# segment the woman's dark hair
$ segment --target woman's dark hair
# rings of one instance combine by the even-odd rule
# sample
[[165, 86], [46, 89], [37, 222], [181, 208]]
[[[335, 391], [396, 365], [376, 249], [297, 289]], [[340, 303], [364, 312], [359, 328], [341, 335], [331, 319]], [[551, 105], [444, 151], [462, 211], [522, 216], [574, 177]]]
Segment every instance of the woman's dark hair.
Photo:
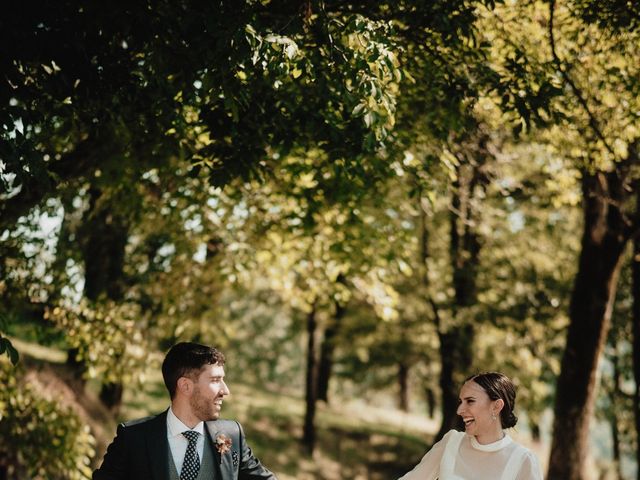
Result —
[[512, 381], [504, 374], [497, 372], [483, 372], [469, 377], [465, 382], [469, 381], [473, 381], [484, 389], [490, 399], [494, 401], [500, 399], [505, 403], [500, 413], [501, 424], [503, 428], [510, 428], [515, 426], [518, 420], [514, 413], [516, 394], [516, 388]]
[[224, 365], [225, 361], [224, 355], [216, 348], [190, 342], [183, 342], [174, 345], [166, 355], [162, 365], [162, 373], [165, 385], [169, 392], [171, 400], [173, 399], [176, 391], [177, 382], [180, 377], [184, 377], [199, 373], [203, 366], [208, 365]]

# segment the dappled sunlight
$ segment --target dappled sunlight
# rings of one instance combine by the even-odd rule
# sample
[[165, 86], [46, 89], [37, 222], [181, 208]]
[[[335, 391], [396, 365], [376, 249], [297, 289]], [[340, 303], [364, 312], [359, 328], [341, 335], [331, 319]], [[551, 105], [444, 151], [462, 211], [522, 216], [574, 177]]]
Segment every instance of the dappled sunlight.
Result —
[[[551, 480], [637, 478], [640, 437], [640, 337], [640, 122], [640, 3], [622, 0], [577, 1], [411, 0], [369, 2], [185, 0], [176, 2], [52, 2], [6, 2], [0, 96], [0, 365], [7, 381], [0, 408], [2, 432], [24, 432], [23, 407], [38, 406], [33, 418], [51, 413], [55, 427], [39, 422], [41, 459], [33, 441], [0, 441], [0, 478], [65, 478], [87, 480], [117, 422], [162, 412], [170, 403], [160, 372], [164, 352], [183, 340], [215, 346], [223, 352], [231, 395], [209, 407], [242, 422], [255, 453], [286, 480], [395, 479], [418, 461], [432, 442], [455, 424], [459, 387], [471, 373], [499, 370], [518, 388], [514, 413], [522, 418], [511, 435], [536, 453]], [[83, 426], [87, 443], [57, 454], [56, 432]], [[486, 422], [469, 414], [465, 426], [484, 438]], [[96, 438], [96, 456], [88, 461], [91, 439]]]

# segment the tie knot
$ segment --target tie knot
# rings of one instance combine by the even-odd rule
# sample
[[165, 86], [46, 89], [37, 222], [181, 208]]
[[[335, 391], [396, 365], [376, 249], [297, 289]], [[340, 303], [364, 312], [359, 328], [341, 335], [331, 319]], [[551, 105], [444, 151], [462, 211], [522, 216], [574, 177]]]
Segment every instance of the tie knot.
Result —
[[198, 431], [188, 430], [190, 431], [186, 431], [182, 432], [182, 435], [186, 437], [188, 439], [189, 443], [195, 443], [200, 435]]

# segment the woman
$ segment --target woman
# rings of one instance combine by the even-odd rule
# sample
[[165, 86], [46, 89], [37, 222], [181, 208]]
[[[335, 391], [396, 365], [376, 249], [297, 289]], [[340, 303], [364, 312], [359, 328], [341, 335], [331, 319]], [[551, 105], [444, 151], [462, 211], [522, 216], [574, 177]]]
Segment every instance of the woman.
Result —
[[457, 413], [463, 420], [465, 427], [465, 433], [451, 430], [429, 450], [416, 467], [399, 480], [542, 480], [543, 476], [537, 459], [533, 453], [515, 442], [503, 430], [515, 426], [517, 419], [513, 412], [516, 394], [515, 387], [509, 378], [497, 371], [475, 375], [467, 379], [461, 389]]

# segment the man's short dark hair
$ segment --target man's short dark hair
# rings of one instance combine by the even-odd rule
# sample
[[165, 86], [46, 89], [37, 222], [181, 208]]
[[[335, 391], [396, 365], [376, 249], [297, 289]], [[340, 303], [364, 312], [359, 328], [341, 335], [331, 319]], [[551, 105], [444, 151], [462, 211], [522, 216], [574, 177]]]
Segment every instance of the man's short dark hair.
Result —
[[171, 400], [173, 399], [176, 391], [178, 379], [184, 376], [197, 375], [205, 365], [224, 365], [225, 361], [225, 357], [220, 351], [213, 347], [190, 342], [183, 342], [175, 344], [166, 355], [162, 365], [162, 373], [165, 385], [169, 392]]

